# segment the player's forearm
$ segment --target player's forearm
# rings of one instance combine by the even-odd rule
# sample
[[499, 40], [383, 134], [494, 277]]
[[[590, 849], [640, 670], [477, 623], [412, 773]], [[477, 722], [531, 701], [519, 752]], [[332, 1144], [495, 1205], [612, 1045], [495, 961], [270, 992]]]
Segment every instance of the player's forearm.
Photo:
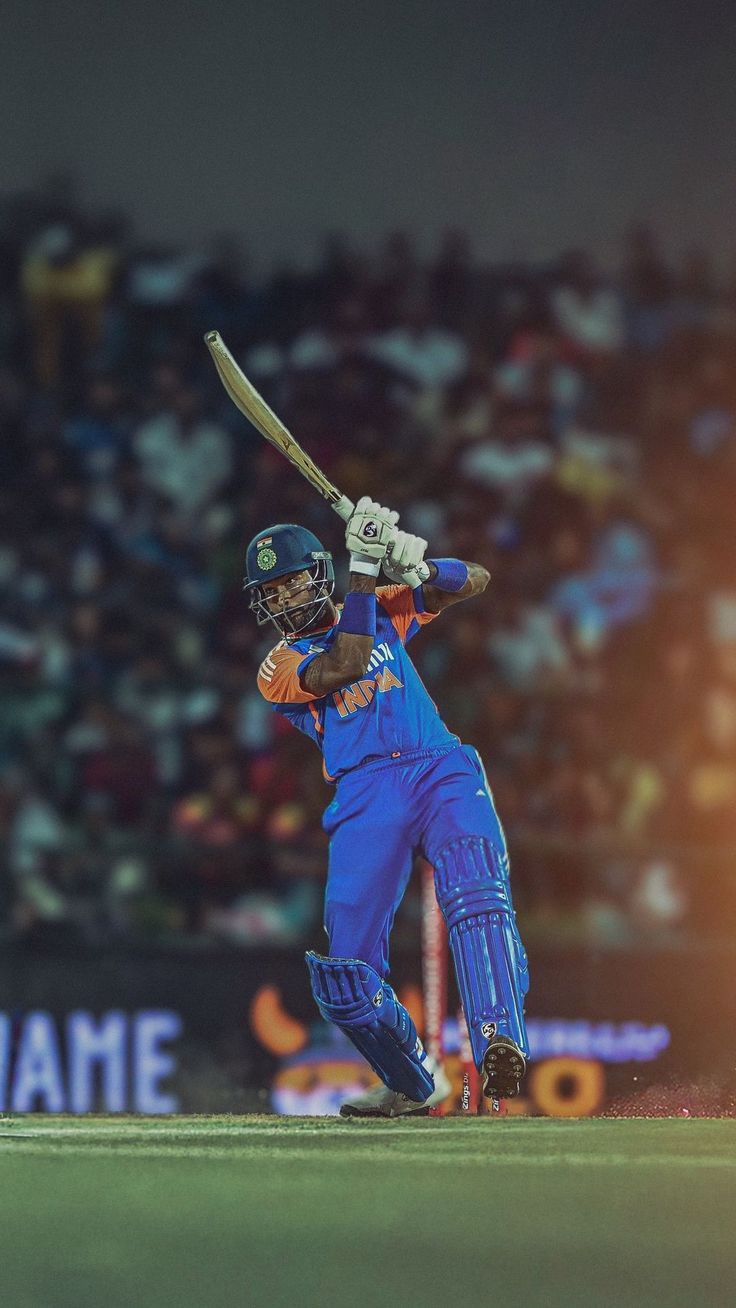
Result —
[[[460, 561], [467, 570], [468, 575], [467, 579], [460, 589], [447, 593], [454, 593], [460, 598], [466, 598], [482, 592], [486, 587], [490, 579], [490, 573], [481, 564], [464, 561]], [[438, 575], [438, 568], [436, 563], [430, 560], [428, 564], [430, 571], [430, 578], [426, 585], [440, 590], [445, 594], [445, 587], [436, 582]]]
[[[314, 694], [325, 695], [350, 683], [365, 675], [375, 642], [375, 599], [376, 577], [350, 573], [350, 589], [346, 597], [341, 622], [331, 648], [308, 666], [301, 679], [305, 688]], [[351, 600], [351, 595], [361, 597], [355, 601]]]
[[452, 604], [482, 593], [486, 588], [490, 579], [490, 575], [486, 568], [477, 563], [462, 561], [467, 571], [467, 579], [458, 590], [449, 591], [436, 584], [438, 573], [437, 564], [428, 560], [431, 574], [430, 580], [423, 585], [424, 608], [429, 612], [437, 613]]
[[[376, 626], [376, 607], [375, 594], [377, 578], [371, 575], [350, 572], [349, 591], [346, 596], [337, 636], [332, 648], [337, 654], [339, 667], [352, 671], [357, 668], [353, 675], [363, 675], [367, 668], [375, 642]], [[360, 596], [358, 615], [351, 616], [349, 611], [353, 602], [351, 596]], [[365, 634], [355, 629], [363, 625], [365, 619]]]
[[376, 587], [378, 579], [377, 576], [350, 572], [349, 589], [348, 593], [352, 592], [362, 594], [375, 594]]

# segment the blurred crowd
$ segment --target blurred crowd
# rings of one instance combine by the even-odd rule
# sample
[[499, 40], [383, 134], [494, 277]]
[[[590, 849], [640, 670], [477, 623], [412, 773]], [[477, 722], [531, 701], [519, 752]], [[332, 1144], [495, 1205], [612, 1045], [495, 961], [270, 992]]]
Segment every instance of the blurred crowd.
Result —
[[401, 510], [401, 525], [428, 538], [431, 553], [480, 561], [493, 576], [485, 597], [446, 615], [411, 646], [421, 673], [449, 726], [480, 749], [510, 843], [517, 907], [526, 933], [622, 942], [716, 933], [736, 918], [736, 590], [733, 501], [736, 482], [736, 292], [715, 278], [704, 251], [691, 250], [673, 267], [645, 226], [625, 233], [616, 274], [605, 277], [584, 250], [568, 251], [547, 265], [483, 266], [462, 231], [447, 231], [430, 257], [420, 256], [410, 234], [395, 231], [368, 251], [333, 233], [309, 271], [285, 265], [256, 281], [235, 238], [223, 235], [198, 251], [144, 244], [123, 214], [93, 212], [68, 175], [0, 200], [0, 825], [0, 925], [10, 937], [250, 942], [301, 939], [318, 924], [327, 847], [319, 819], [330, 796], [315, 751], [259, 698], [254, 672], [276, 636], [258, 629], [241, 596], [244, 546], [255, 531], [274, 521], [303, 522], [335, 552], [339, 592], [347, 581], [340, 523], [318, 496], [246, 423], [221, 388], [201, 337], [216, 327], [253, 381], [333, 481], [352, 498], [366, 493]]

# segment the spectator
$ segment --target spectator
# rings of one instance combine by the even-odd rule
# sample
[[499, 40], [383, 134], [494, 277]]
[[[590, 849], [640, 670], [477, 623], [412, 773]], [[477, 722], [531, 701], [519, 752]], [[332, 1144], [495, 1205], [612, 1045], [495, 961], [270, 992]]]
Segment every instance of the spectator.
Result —
[[551, 472], [555, 463], [555, 451], [546, 438], [544, 415], [535, 409], [508, 405], [497, 413], [493, 433], [489, 438], [470, 445], [461, 456], [459, 465], [462, 475], [469, 481], [478, 482], [499, 492], [506, 506], [515, 507], [522, 503], [535, 484]]
[[571, 251], [563, 260], [550, 301], [553, 318], [567, 346], [570, 357], [582, 360], [593, 360], [600, 356], [607, 356], [620, 349], [624, 339], [624, 322], [620, 298], [616, 292], [603, 284], [585, 251]]
[[205, 928], [208, 913], [213, 907], [231, 904], [255, 879], [250, 870], [253, 851], [244, 845], [258, 830], [260, 813], [258, 803], [252, 795], [243, 796], [241, 776], [236, 768], [226, 762], [215, 769], [205, 790], [182, 797], [175, 805], [171, 817], [171, 833], [180, 838], [185, 864], [181, 871], [180, 890], [186, 898], [190, 927]]
[[32, 331], [34, 372], [38, 384], [45, 388], [56, 388], [64, 381], [67, 387], [74, 388], [80, 383], [84, 354], [94, 350], [100, 341], [104, 307], [111, 292], [118, 253], [112, 246], [87, 241], [81, 221], [71, 217], [66, 221], [54, 222], [43, 230], [31, 243], [26, 253], [22, 270], [22, 286]]
[[170, 409], [160, 413], [143, 424], [134, 435], [134, 449], [140, 465], [144, 484], [162, 496], [184, 520], [191, 519], [209, 506], [224, 488], [232, 471], [232, 456], [228, 434], [223, 428], [201, 416], [199, 398], [193, 389], [183, 386], [174, 395]]
[[610, 524], [601, 534], [596, 542], [590, 567], [581, 573], [570, 575], [555, 586], [550, 597], [551, 608], [569, 626], [574, 644], [581, 649], [599, 648], [615, 626], [643, 617], [651, 607], [656, 589], [661, 580], [656, 567], [650, 542], [640, 526], [620, 521]]
[[468, 365], [468, 350], [461, 338], [456, 334], [432, 323], [428, 301], [413, 298], [403, 303], [398, 324], [387, 331], [374, 336], [370, 346], [371, 356], [394, 369], [398, 375], [420, 389], [444, 388], [460, 378]]
[[15, 899], [13, 909], [14, 926], [22, 933], [40, 923], [56, 923], [64, 920], [68, 914], [68, 907], [55, 879], [54, 873], [63, 849], [65, 832], [61, 817], [49, 797], [43, 794], [21, 770], [10, 768], [0, 779], [0, 795], [4, 806], [9, 805], [12, 815], [8, 828], [8, 869], [15, 884]]

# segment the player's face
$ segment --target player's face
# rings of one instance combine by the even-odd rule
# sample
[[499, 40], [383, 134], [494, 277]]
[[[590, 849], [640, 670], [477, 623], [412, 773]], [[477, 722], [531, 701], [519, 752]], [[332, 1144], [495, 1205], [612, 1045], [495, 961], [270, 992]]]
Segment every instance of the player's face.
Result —
[[263, 582], [263, 589], [269, 611], [273, 613], [277, 613], [297, 604], [309, 602], [312, 594], [310, 573], [304, 570], [280, 577], [270, 582]]

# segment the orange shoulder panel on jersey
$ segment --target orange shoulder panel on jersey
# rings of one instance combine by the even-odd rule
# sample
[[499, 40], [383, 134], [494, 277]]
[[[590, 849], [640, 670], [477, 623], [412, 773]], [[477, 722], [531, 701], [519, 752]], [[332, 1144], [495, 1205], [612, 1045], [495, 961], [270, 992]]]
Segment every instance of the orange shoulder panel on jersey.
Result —
[[275, 703], [306, 703], [319, 698], [303, 688], [298, 680], [297, 670], [305, 656], [287, 645], [286, 642], [280, 642], [264, 659], [258, 671], [257, 678], [258, 688], [266, 700]]
[[376, 588], [376, 599], [388, 613], [394, 626], [403, 642], [407, 640], [407, 634], [412, 622], [415, 621], [421, 626], [434, 619], [438, 614], [427, 612], [417, 612], [414, 602], [413, 593], [410, 587], [402, 585], [390, 585]]

